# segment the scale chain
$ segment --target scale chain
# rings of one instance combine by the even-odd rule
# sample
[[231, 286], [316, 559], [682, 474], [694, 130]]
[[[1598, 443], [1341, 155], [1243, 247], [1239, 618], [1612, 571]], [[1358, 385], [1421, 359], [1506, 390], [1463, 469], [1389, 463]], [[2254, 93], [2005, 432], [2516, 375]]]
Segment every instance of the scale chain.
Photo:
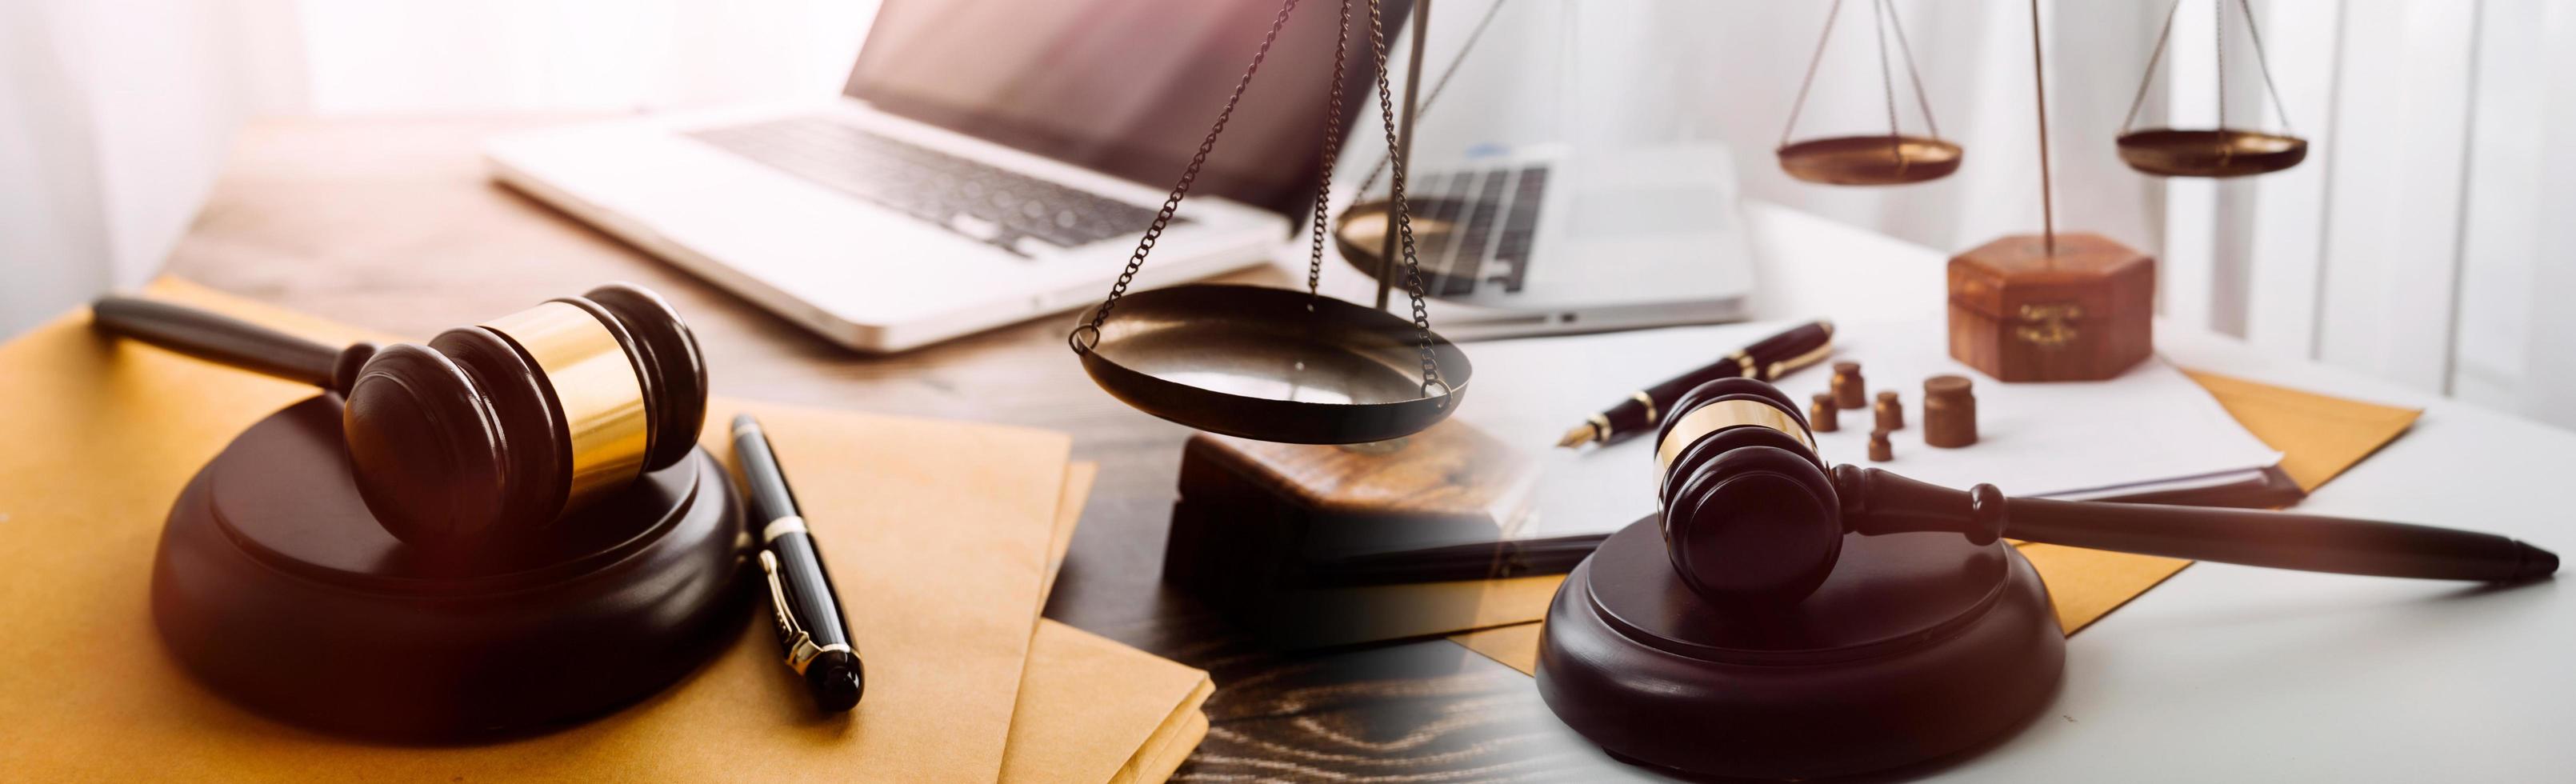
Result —
[[1891, 4], [1887, 9], [1889, 25], [1895, 36], [1899, 53], [1905, 65], [1918, 100], [1918, 106], [1926, 123], [1928, 135], [1937, 140], [1941, 136], [1911, 51], [1910, 45], [1895, 7]]
[[2246, 28], [2256, 56], [2258, 67], [2268, 94], [2285, 132], [2294, 132], [2294, 125], [2286, 110], [2268, 67], [2268, 59], [2254, 14], [2250, 6], [2250, 0], [2237, 0], [2244, 17]]
[[1902, 135], [1896, 106], [1887, 38], [1887, 15], [1889, 11], [1888, 0], [1873, 0], [1873, 25], [1882, 80], [1882, 88], [1886, 114], [1889, 124], [1889, 134], [1892, 142]]
[[2153, 49], [2132, 104], [2120, 129], [2120, 134], [2126, 135], [2131, 129], [2153, 82], [2156, 70], [2166, 49], [2182, 0], [2173, 0], [2156, 43]]
[[1223, 108], [1162, 207], [1145, 232], [1110, 292], [1089, 321], [1068, 335], [1068, 342], [1079, 352], [1087, 352], [1089, 348], [1078, 343], [1081, 332], [1090, 331], [1095, 346], [1100, 336], [1100, 327], [1129, 287], [1210, 156], [1217, 141], [1255, 75], [1300, 0], [1285, 0], [1250, 63], [1231, 92]]
[[[1198, 176], [1237, 106], [1300, 1], [1284, 0], [1251, 61], [1161, 209], [1147, 229], [1106, 298], [1089, 320], [1068, 334], [1068, 344], [1078, 353], [1086, 353], [1098, 343], [1101, 327], [1132, 282]], [[1407, 269], [1407, 284], [1423, 373], [1423, 390], [1440, 383], [1414, 238], [1403, 194], [1405, 164], [1397, 159], [1393, 168], [1393, 201]], [[1380, 0], [1370, 0], [1369, 8], [1379, 101], [1385, 124], [1391, 157], [1396, 145], [1391, 93], [1386, 72], [1387, 54]], [[1315, 296], [1315, 278], [1320, 272], [1320, 254], [1310, 261], [1310, 296]], [[1085, 331], [1091, 332], [1092, 344], [1086, 347], [1080, 340]], [[1337, 43], [1337, 66], [1345, 60]], [[1328, 145], [1338, 135], [1328, 131]], [[1338, 96], [1340, 80], [1336, 78], [1334, 90]]]
[[1422, 388], [1426, 392], [1439, 382], [1437, 364], [1427, 318], [1427, 307], [1405, 192], [1408, 162], [1394, 152], [1398, 145], [1391, 90], [1388, 79], [1388, 52], [1385, 42], [1382, 0], [1369, 0], [1370, 34], [1376, 72], [1376, 85], [1386, 141], [1390, 151], [1390, 196], [1406, 269], [1406, 289], [1411, 302], [1413, 319], [1418, 333], [1418, 348], [1422, 370]]
[[1793, 137], [1795, 127], [1808, 96], [1835, 23], [1838, 18], [1841, 0], [1832, 0], [1824, 27], [1800, 86], [1781, 136], [1780, 147], [1787, 147]]
[[[2124, 135], [2130, 132], [2153, 83], [2156, 72], [2169, 41], [2182, 0], [2175, 0], [2171, 4], [2134, 98], [2119, 132]], [[2236, 0], [2236, 4], [2243, 16], [2267, 95], [2285, 130], [2295, 128], [2268, 67], [2268, 60], [2250, 0]], [[2225, 128], [2224, 73], [2224, 40], [2223, 29], [2217, 42], [2220, 99], [2219, 104], [2220, 128]], [[2221, 28], [2227, 0], [2218, 0], [2217, 21]]]
[[1344, 85], [1351, 18], [1351, 0], [1341, 0], [1339, 22], [1328, 102], [1328, 113], [1321, 165], [1321, 178], [1317, 187], [1314, 207], [1311, 250], [1307, 281], [1310, 296], [1309, 311], [1315, 309], [1311, 299], [1319, 296], [1320, 276], [1328, 227], [1329, 202], [1332, 189], [1332, 175], [1342, 145], [1344, 98]]

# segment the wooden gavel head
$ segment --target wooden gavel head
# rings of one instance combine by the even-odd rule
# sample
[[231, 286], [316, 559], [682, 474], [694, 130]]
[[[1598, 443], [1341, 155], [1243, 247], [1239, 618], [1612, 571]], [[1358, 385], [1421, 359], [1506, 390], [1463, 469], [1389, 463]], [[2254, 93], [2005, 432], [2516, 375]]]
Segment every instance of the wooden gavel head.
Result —
[[486, 542], [526, 533], [625, 487], [643, 472], [669, 467], [690, 454], [703, 424], [707, 384], [703, 359], [691, 331], [663, 299], [640, 286], [611, 284], [489, 321], [445, 331], [424, 344], [353, 345], [339, 355], [331, 385], [345, 393], [344, 434], [362, 498], [383, 526], [406, 543], [441, 547]]
[[1793, 601], [1813, 591], [1831, 571], [1843, 543], [1837, 496], [1826, 464], [1816, 454], [1812, 432], [1793, 401], [1770, 384], [1748, 378], [1725, 378], [1698, 386], [1679, 399], [1659, 429], [1656, 454], [1663, 535], [1668, 553], [1683, 582], [1704, 597], [1717, 601]]

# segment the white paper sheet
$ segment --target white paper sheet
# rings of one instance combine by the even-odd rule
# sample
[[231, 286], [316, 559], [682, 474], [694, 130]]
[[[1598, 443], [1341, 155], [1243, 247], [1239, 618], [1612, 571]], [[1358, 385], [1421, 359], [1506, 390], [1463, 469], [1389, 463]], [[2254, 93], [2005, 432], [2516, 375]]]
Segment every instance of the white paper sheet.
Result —
[[[1894, 461], [1866, 462], [1866, 441], [1875, 419], [1869, 408], [1841, 411], [1842, 431], [1817, 434], [1821, 454], [1829, 463], [1854, 462], [1957, 488], [1987, 481], [2022, 496], [2079, 496], [2109, 488], [2258, 470], [2278, 463], [2280, 455], [2246, 431], [2208, 393], [2158, 357], [2106, 382], [1999, 383], [1947, 357], [1945, 324], [1933, 321], [1837, 325], [1833, 359], [1782, 378], [1777, 385], [1801, 403], [1827, 388], [1831, 361], [1859, 361], [1872, 398], [1881, 390], [1897, 390], [1906, 409], [1906, 427], [1893, 435]], [[1772, 322], [1476, 343], [1465, 346], [1476, 370], [1458, 416], [1509, 443], [1543, 453], [1526, 514], [1510, 533], [1521, 537], [1607, 532], [1655, 509], [1652, 435], [1581, 452], [1549, 448], [1568, 427], [1634, 391], [1713, 360], [1791, 325]], [[1964, 449], [1939, 449], [1922, 443], [1921, 403], [1923, 378], [1954, 373], [1974, 380], [1981, 441]]]

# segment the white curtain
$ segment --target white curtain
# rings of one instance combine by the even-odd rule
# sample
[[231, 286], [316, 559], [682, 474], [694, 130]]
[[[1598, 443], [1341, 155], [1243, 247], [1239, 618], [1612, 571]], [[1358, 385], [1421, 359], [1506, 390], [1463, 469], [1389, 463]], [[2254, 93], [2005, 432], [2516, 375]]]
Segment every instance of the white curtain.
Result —
[[286, 0], [113, 0], [12, 0], [0, 3], [0, 173], [0, 295], [0, 335], [12, 334], [112, 286], [132, 285], [148, 277], [188, 224], [220, 165], [232, 131], [244, 117], [298, 106], [301, 67], [292, 4]]
[[[2565, 307], [2576, 285], [2576, 178], [2576, 77], [2576, 6], [2561, 0], [2267, 0], [2253, 4], [2290, 122], [2312, 145], [2306, 164], [2278, 174], [2233, 181], [2176, 181], [2168, 190], [2166, 298], [2166, 317], [2243, 336], [2257, 348], [2360, 370], [2402, 384], [2576, 428], [2576, 310]], [[2169, 78], [2176, 113], [2206, 124], [2216, 102], [2210, 3], [2186, 2], [2174, 33], [2179, 57]], [[2227, 89], [2230, 119], [2267, 115], [2259, 74], [2243, 67], [2253, 53], [2239, 18], [2230, 14]]]

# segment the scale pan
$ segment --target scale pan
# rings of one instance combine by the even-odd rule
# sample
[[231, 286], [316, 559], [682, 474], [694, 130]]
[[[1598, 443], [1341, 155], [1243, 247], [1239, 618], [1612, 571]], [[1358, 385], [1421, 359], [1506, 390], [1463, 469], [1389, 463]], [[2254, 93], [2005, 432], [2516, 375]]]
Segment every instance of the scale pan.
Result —
[[1916, 183], [1941, 178], [1958, 170], [1963, 152], [1957, 144], [1933, 138], [1907, 135], [1875, 135], [1815, 139], [1779, 147], [1776, 154], [1783, 170], [1801, 181], [1837, 185], [1887, 185]]
[[2308, 142], [2298, 137], [2222, 128], [2214, 130], [2149, 129], [2121, 135], [2117, 142], [2121, 158], [2136, 171], [2163, 176], [2224, 178], [2263, 174], [2291, 168], [2304, 160]]
[[[1415, 324], [1396, 315], [1301, 291], [1246, 285], [1194, 284], [1127, 294], [1094, 336], [1079, 328], [1070, 338], [1096, 384], [1135, 409], [1201, 430], [1261, 441], [1316, 444], [1346, 444], [1382, 441], [1416, 433], [1450, 416], [1466, 390], [1471, 368], [1463, 352], [1434, 333], [1433, 352], [1446, 389], [1422, 386]], [[1085, 352], [1083, 338], [1096, 338]]]
[[[1376, 274], [1387, 230], [1389, 201], [1373, 200], [1352, 205], [1344, 210], [1334, 223], [1334, 242], [1346, 263], [1372, 276]], [[1436, 257], [1439, 251], [1455, 240], [1454, 236], [1460, 229], [1455, 219], [1473, 214], [1475, 201], [1442, 197], [1414, 197], [1409, 194], [1407, 200], [1419, 256]], [[1425, 265], [1421, 271], [1426, 292], [1437, 293], [1450, 290], [1451, 277], [1432, 265]], [[1472, 289], [1474, 281], [1462, 281], [1461, 286]]]

